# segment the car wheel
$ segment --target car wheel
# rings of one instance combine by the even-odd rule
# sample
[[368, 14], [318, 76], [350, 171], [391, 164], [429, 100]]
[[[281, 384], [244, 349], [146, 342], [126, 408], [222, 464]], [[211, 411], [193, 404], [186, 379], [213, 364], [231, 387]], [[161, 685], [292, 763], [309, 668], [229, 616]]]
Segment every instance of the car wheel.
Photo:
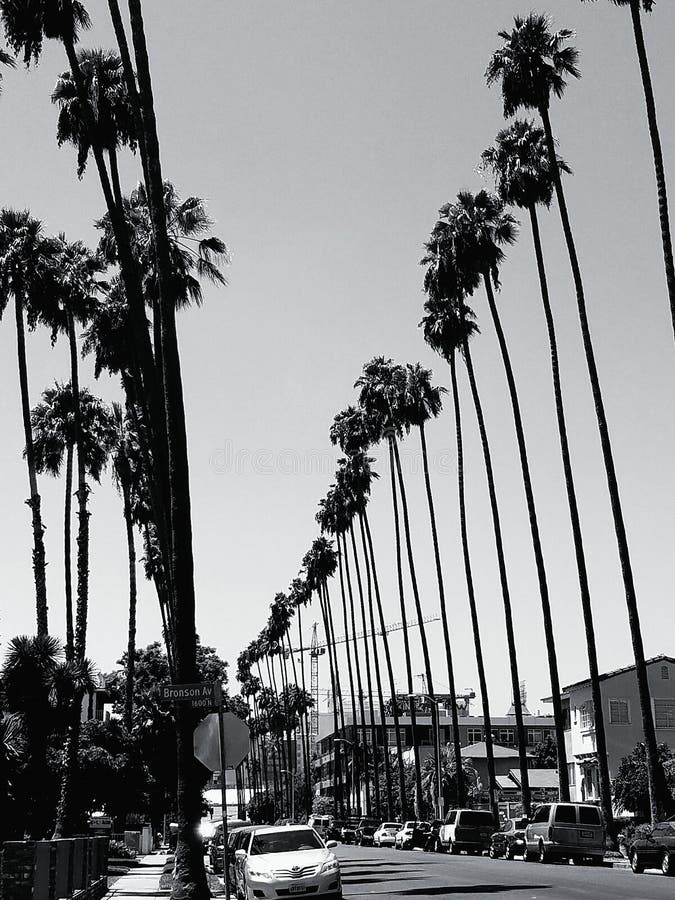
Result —
[[634, 850], [631, 854], [630, 859], [630, 863], [632, 871], [636, 874], [642, 874], [644, 871], [644, 866], [640, 860], [637, 851]]
[[488, 854], [490, 859], [496, 859], [498, 855], [493, 845], [491, 845], [489, 849]]
[[662, 873], [666, 876], [672, 876], [675, 871], [675, 867], [671, 858], [671, 854], [667, 851], [664, 851], [661, 861], [661, 869]]
[[513, 860], [515, 856], [515, 851], [513, 845], [508, 844], [506, 848], [505, 855], [505, 859], [509, 860]]
[[538, 852], [538, 862], [543, 864], [549, 862], [549, 855], [543, 843], [544, 842], [540, 842]]
[[449, 844], [448, 848], [448, 852], [452, 855], [458, 855], [460, 851], [459, 850], [456, 845], [453, 841], [450, 841]]

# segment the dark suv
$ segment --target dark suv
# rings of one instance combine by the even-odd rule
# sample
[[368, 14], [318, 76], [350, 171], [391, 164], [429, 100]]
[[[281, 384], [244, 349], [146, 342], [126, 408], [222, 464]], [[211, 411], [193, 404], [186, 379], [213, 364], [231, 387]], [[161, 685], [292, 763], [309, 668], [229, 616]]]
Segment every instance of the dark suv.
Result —
[[374, 834], [381, 822], [376, 819], [362, 818], [357, 826], [355, 834], [355, 843], [361, 846], [374, 846]]
[[356, 836], [356, 831], [360, 820], [357, 818], [348, 818], [345, 822], [341, 830], [341, 839], [343, 843], [348, 844], [355, 842]]

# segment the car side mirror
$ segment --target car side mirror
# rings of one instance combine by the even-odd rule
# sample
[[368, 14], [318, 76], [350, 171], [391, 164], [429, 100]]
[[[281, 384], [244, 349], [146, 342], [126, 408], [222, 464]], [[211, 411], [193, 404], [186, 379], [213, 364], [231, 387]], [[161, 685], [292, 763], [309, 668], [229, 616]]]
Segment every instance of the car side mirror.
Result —
[[234, 855], [236, 860], [245, 860], [247, 857], [246, 851], [242, 849], [239, 849], [235, 851]]
[[338, 846], [338, 842], [334, 840], [328, 840], [325, 845], [327, 849], [331, 849], [336, 847]]

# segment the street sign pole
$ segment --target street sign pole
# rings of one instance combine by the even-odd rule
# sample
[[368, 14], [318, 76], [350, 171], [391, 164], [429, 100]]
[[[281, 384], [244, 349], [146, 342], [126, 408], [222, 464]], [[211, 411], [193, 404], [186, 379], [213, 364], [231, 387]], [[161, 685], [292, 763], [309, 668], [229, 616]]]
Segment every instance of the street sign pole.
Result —
[[224, 880], [226, 900], [230, 900], [230, 882], [228, 856], [228, 835], [227, 812], [226, 764], [226, 756], [225, 737], [223, 717], [224, 712], [221, 693], [219, 683], [218, 685], [218, 719], [221, 773], [221, 798], [223, 829], [223, 864]]

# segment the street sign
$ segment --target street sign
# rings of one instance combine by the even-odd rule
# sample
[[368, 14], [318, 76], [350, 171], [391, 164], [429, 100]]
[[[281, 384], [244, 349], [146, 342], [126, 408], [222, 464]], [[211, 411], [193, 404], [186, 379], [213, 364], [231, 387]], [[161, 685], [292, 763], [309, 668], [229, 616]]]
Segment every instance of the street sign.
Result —
[[[218, 713], [211, 713], [204, 718], [195, 729], [193, 741], [195, 757], [210, 771], [222, 771], [220, 748], [220, 741], [218, 717]], [[249, 730], [246, 724], [232, 712], [225, 712], [221, 714], [223, 731], [225, 763], [225, 767], [231, 767], [236, 768], [249, 753]]]
[[218, 706], [220, 699], [220, 685], [216, 682], [207, 682], [196, 684], [182, 684], [160, 685], [159, 692], [162, 700], [189, 706], [194, 709], [212, 709]]
[[113, 826], [113, 818], [106, 816], [92, 816], [89, 820], [90, 829], [106, 831], [111, 831]]

